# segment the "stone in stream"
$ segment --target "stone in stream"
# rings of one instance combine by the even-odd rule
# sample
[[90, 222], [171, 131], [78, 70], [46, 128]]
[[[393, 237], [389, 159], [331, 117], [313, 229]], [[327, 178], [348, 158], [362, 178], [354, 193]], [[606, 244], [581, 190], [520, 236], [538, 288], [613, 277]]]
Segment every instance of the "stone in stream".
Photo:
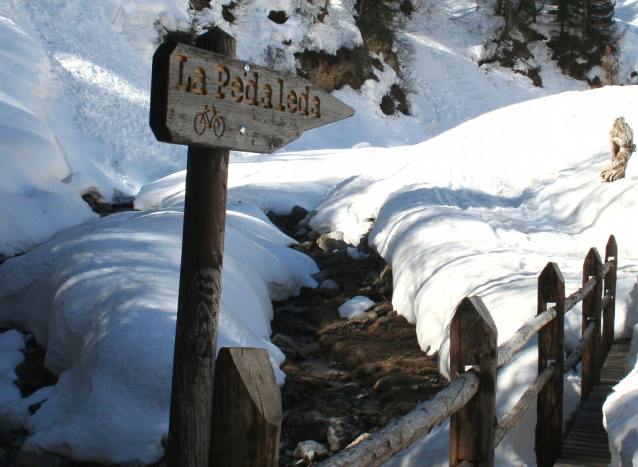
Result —
[[316, 231], [312, 230], [308, 233], [308, 237], [309, 241], [316, 242], [321, 236], [321, 234]]
[[299, 345], [291, 338], [287, 336], [281, 334], [277, 334], [271, 338], [272, 343], [276, 345], [288, 356], [292, 358], [306, 358], [305, 354]]
[[306, 440], [311, 440], [319, 442], [325, 440], [327, 431], [330, 425], [330, 421], [319, 413], [314, 411], [302, 412], [295, 410], [290, 410], [284, 418], [288, 433], [293, 442], [300, 442]]
[[[309, 215], [309, 211], [302, 207], [297, 205], [295, 205], [292, 209], [289, 215], [289, 220], [288, 218], [289, 223], [293, 225], [297, 225], [305, 219]], [[305, 225], [300, 227], [306, 227]]]
[[321, 235], [316, 242], [320, 249], [327, 252], [331, 252], [346, 247], [346, 245], [343, 240], [344, 236], [343, 232], [337, 231]]
[[331, 279], [327, 279], [321, 283], [320, 288], [320, 292], [324, 297], [329, 298], [333, 298], [340, 294], [340, 290], [338, 284]]
[[295, 458], [301, 458], [306, 460], [309, 462], [315, 462], [327, 458], [329, 454], [327, 449], [321, 444], [315, 441], [310, 440], [304, 441], [298, 444], [293, 454]]
[[311, 274], [311, 277], [320, 284], [326, 280], [330, 278], [330, 272], [326, 270], [323, 270], [317, 273]]
[[331, 452], [337, 452], [344, 448], [361, 434], [361, 430], [343, 421], [338, 421], [330, 426], [327, 433], [327, 437]]

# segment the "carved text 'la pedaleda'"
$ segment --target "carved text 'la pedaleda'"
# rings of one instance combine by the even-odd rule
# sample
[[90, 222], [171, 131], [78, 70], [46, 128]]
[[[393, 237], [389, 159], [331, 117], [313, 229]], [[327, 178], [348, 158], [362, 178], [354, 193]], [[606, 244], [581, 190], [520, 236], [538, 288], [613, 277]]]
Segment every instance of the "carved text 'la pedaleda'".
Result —
[[[277, 79], [278, 94], [274, 101], [279, 103], [273, 106], [273, 99], [274, 95], [273, 88], [270, 84], [263, 84], [261, 101], [258, 97], [259, 87], [259, 76], [257, 72], [252, 73], [252, 78], [245, 85], [242, 78], [238, 76], [233, 77], [232, 82], [229, 69], [221, 64], [216, 67], [218, 73], [217, 89], [214, 97], [218, 99], [225, 99], [229, 96], [236, 103], [244, 102], [249, 105], [262, 107], [266, 109], [274, 109], [284, 112], [288, 111], [293, 114], [299, 111], [299, 115], [321, 118], [321, 102], [318, 96], [310, 96], [310, 89], [306, 85], [305, 92], [298, 94], [294, 89], [287, 91], [286, 102], [284, 106], [284, 80], [280, 78]], [[176, 87], [178, 91], [190, 92], [201, 95], [209, 95], [206, 70], [200, 67], [195, 67], [195, 77], [188, 76], [185, 80], [185, 68], [188, 58], [183, 55], [175, 55], [179, 63], [179, 79]], [[244, 73], [244, 80], [248, 73]]]

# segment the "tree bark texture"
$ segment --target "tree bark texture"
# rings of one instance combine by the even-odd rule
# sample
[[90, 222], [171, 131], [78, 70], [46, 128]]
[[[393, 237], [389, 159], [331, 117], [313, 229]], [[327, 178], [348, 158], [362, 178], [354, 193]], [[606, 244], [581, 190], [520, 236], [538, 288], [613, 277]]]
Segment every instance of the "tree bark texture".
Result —
[[[188, 147], [182, 254], [175, 345], [167, 458], [169, 467], [205, 467], [209, 462], [213, 393], [213, 386], [222, 277], [222, 269], [226, 208], [229, 150]], [[235, 39], [220, 30], [213, 30], [199, 37], [196, 45], [215, 52], [234, 55]]]

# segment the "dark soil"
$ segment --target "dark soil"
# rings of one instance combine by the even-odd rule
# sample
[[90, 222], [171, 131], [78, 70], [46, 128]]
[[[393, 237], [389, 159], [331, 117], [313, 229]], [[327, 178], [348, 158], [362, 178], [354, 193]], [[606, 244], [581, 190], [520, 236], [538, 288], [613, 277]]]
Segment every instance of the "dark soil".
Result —
[[[299, 296], [285, 302], [274, 302], [274, 319], [272, 323], [273, 342], [278, 345], [287, 357], [282, 369], [287, 375], [282, 392], [283, 415], [280, 466], [305, 465], [303, 460], [292, 457], [296, 444], [309, 439], [323, 443], [330, 450], [328, 427], [343, 422], [353, 428], [342, 449], [360, 434], [377, 431], [390, 421], [412, 411], [417, 403], [431, 397], [448, 383], [437, 372], [437, 355], [427, 357], [419, 347], [414, 326], [392, 309], [392, 272], [383, 259], [369, 248], [365, 237], [358, 248], [371, 255], [367, 259], [355, 260], [340, 250], [335, 253], [322, 252], [315, 242], [307, 241], [292, 247], [314, 258], [325, 276], [339, 284], [340, 294], [331, 298], [322, 295], [320, 289], [303, 288]], [[344, 302], [358, 295], [367, 296], [375, 302], [365, 313], [349, 320], [340, 318], [337, 310]], [[286, 230], [295, 229], [289, 225]]]

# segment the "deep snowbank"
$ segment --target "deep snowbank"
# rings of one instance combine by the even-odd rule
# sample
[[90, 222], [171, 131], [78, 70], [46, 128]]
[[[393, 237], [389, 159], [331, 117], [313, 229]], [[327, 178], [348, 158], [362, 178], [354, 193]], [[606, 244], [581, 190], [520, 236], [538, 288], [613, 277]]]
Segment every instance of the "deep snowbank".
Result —
[[[32, 434], [23, 449], [43, 449], [81, 459], [105, 463], [118, 463], [137, 458], [147, 463], [158, 460], [164, 453], [159, 440], [167, 431], [180, 263], [183, 210], [174, 208], [140, 213], [123, 213], [96, 220], [59, 232], [48, 242], [24, 256], [8, 260], [0, 269], [0, 324], [32, 332], [39, 344], [47, 349], [45, 366], [60, 378], [54, 388], [44, 388], [27, 399], [20, 399], [19, 390], [12, 401], [0, 406], [0, 417], [26, 425]], [[270, 300], [284, 298], [298, 292], [301, 286], [317, 286], [308, 275], [318, 270], [311, 259], [285, 246], [292, 241], [277, 230], [256, 207], [239, 202], [230, 202], [228, 214], [218, 347], [237, 346], [267, 348], [280, 385], [285, 377], [279, 368], [285, 357], [269, 340], [272, 309]], [[29, 416], [28, 405], [46, 400], [33, 416]]]
[[[590, 247], [595, 246], [602, 252], [610, 234], [615, 234], [620, 248], [616, 320], [616, 337], [629, 335], [637, 317], [635, 300], [629, 292], [635, 287], [638, 270], [638, 245], [635, 240], [635, 199], [638, 194], [638, 166], [631, 160], [626, 178], [614, 183], [600, 183], [599, 172], [610, 159], [609, 130], [615, 118], [621, 115], [638, 126], [638, 87], [616, 87], [578, 93], [567, 93], [511, 106], [477, 118], [423, 144], [389, 151], [401, 158], [402, 166], [392, 172], [386, 165], [375, 175], [354, 176], [337, 186], [320, 206], [309, 224], [319, 231], [343, 230], [347, 240], [355, 244], [370, 225], [369, 219], [377, 219], [369, 240], [393, 267], [394, 286], [393, 303], [397, 310], [415, 324], [421, 348], [440, 351], [440, 370], [446, 374], [448, 361], [447, 325], [456, 306], [465, 295], [481, 295], [494, 318], [501, 342], [536, 314], [536, 279], [548, 261], [557, 262], [566, 279], [568, 294], [578, 289], [582, 278], [582, 263]], [[498, 414], [505, 414], [536, 375], [535, 342], [530, 343], [520, 358], [499, 374]], [[446, 426], [387, 464], [409, 466], [417, 458], [428, 459], [428, 465], [446, 465]], [[506, 437], [499, 449], [502, 464], [534, 463], [533, 438], [515, 430]], [[568, 351], [580, 336], [581, 318], [578, 306], [566, 315], [566, 335]], [[566, 406], [576, 408], [578, 375], [566, 375]], [[533, 429], [535, 414], [530, 412], [518, 430]], [[633, 402], [628, 398], [626, 407], [620, 398], [625, 418]], [[618, 430], [627, 430], [621, 418]]]

